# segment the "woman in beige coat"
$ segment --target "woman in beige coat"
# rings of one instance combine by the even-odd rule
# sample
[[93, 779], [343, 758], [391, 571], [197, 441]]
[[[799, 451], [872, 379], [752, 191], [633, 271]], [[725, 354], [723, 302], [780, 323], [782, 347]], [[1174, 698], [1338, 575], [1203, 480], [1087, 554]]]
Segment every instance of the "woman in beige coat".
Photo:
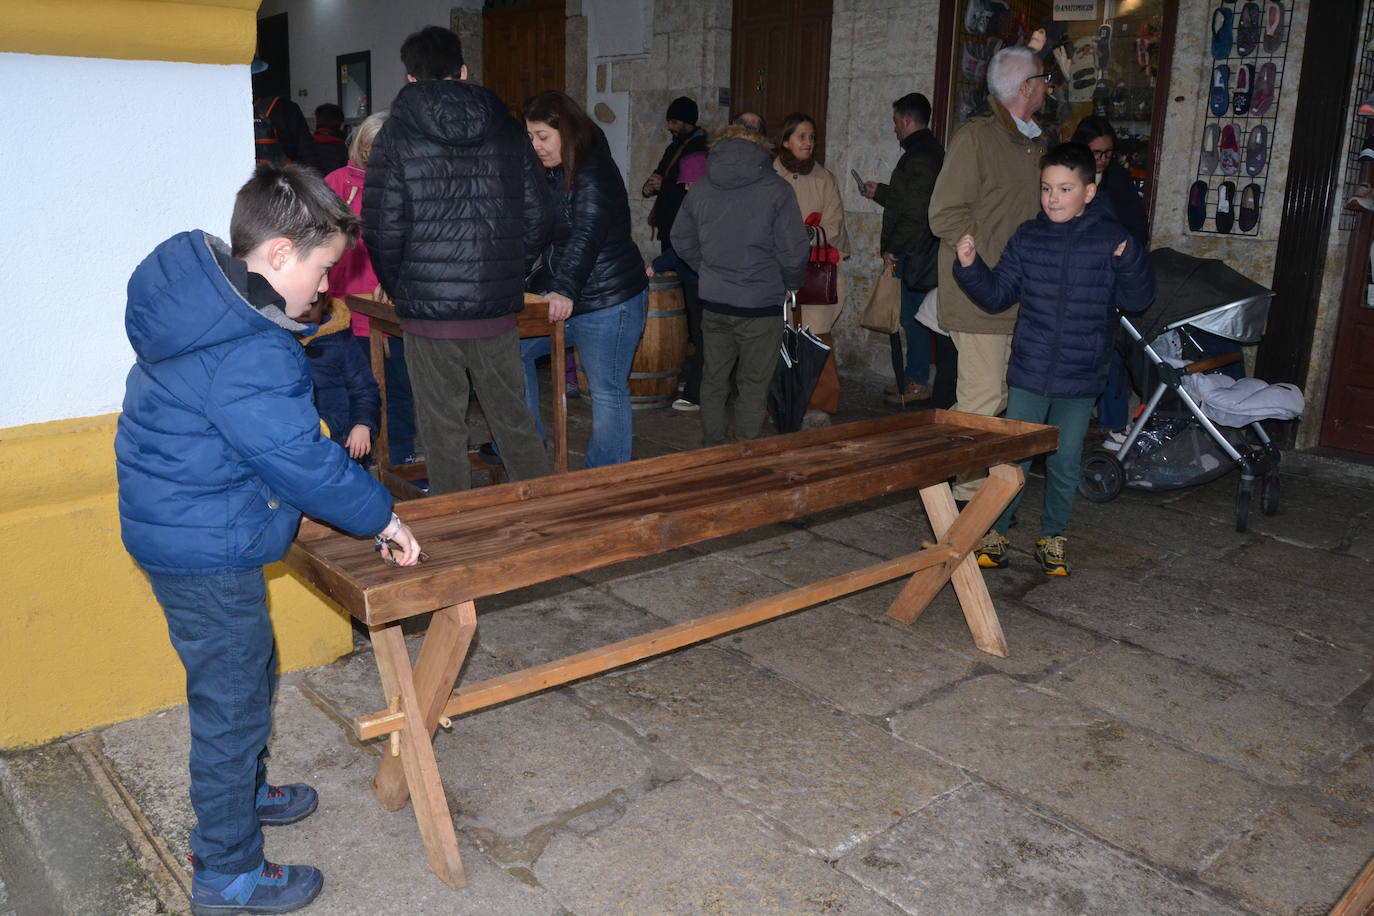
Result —
[[[779, 153], [774, 163], [775, 171], [793, 187], [803, 218], [819, 212], [821, 225], [830, 245], [839, 250], [842, 259], [849, 256], [849, 243], [844, 221], [844, 210], [838, 186], [833, 175], [813, 158], [815, 142], [815, 123], [808, 115], [798, 112], [787, 116], [783, 123]], [[831, 331], [843, 308], [845, 300], [845, 280], [842, 268], [837, 273], [837, 303], [833, 305], [802, 305], [802, 319], [832, 350], [811, 399], [803, 424], [803, 428], [826, 425], [839, 406], [839, 380]]]

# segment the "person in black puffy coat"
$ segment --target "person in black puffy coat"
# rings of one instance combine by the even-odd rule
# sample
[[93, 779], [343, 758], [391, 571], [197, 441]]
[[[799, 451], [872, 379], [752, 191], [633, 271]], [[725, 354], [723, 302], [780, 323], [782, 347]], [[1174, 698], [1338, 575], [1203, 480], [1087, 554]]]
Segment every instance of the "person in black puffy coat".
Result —
[[447, 29], [432, 25], [407, 37], [400, 51], [410, 82], [399, 93], [369, 157], [363, 196], [364, 236], [379, 283], [394, 303], [404, 335], [419, 432], [425, 444], [432, 495], [470, 487], [467, 416], [470, 391], [475, 391], [510, 478], [518, 480], [550, 474], [552, 467], [523, 396], [516, 314], [522, 309], [525, 275], [551, 237], [554, 211], [547, 184], [523, 130], [494, 92], [468, 82], [459, 38]]
[[[1096, 190], [1092, 152], [1082, 143], [1065, 143], [1053, 149], [1041, 159], [1041, 214], [1019, 226], [992, 271], [977, 255], [975, 238], [965, 234], [956, 245], [955, 279], [978, 306], [989, 312], [1001, 311], [1020, 301], [1007, 376], [1009, 395], [1006, 418], [1059, 426], [1058, 449], [1048, 457], [1045, 502], [1037, 554], [1045, 574], [1068, 575], [1065, 531], [1078, 479], [1082, 446], [1092, 408], [1105, 386], [1118, 311], [1142, 312], [1155, 297], [1154, 272], [1146, 249], [1117, 222], [1106, 207], [1094, 203]], [[986, 536], [977, 556], [981, 567], [1006, 566], [1007, 531], [1020, 498], [1019, 493]]]
[[[560, 231], [546, 253], [548, 276], [545, 292], [552, 318], [567, 318], [567, 341], [576, 347], [591, 390], [593, 427], [584, 462], [588, 468], [629, 461], [632, 443], [632, 408], [628, 388], [629, 369], [646, 322], [648, 281], [641, 254], [632, 239], [626, 187], [603, 134], [576, 102], [559, 91], [549, 91], [528, 100], [524, 110], [527, 132], [559, 205]], [[539, 413], [538, 382], [531, 356], [539, 351], [537, 343], [526, 351], [526, 399], [537, 418]]]

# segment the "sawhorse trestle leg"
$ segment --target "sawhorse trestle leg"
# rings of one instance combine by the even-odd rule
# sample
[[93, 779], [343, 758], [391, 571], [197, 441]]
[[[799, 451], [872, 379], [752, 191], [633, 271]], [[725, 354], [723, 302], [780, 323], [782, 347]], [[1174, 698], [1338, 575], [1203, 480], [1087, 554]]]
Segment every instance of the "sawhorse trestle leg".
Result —
[[953, 548], [954, 553], [946, 563], [921, 570], [914, 574], [888, 610], [889, 616], [906, 624], [912, 624], [945, 585], [951, 581], [977, 649], [998, 657], [1008, 656], [1007, 643], [974, 553], [982, 538], [1022, 487], [1025, 477], [1016, 465], [999, 465], [991, 468], [984, 484], [961, 512], [957, 509], [950, 486], [945, 481], [919, 491], [938, 543]]
[[374, 652], [386, 697], [397, 700], [408, 724], [399, 732], [399, 754], [384, 753], [372, 788], [386, 810], [399, 810], [409, 798], [413, 802], [416, 818], [431, 869], [454, 890], [466, 885], [453, 822], [439, 774], [432, 738], [475, 634], [477, 616], [472, 601], [434, 611], [417, 663], [412, 670], [401, 625], [389, 624], [371, 628]]

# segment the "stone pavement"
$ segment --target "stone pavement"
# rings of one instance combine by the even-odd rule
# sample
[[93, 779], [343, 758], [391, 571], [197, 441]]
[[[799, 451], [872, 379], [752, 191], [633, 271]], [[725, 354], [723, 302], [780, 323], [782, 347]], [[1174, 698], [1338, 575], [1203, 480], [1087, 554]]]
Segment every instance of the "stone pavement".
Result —
[[[1294, 453], [1284, 457], [1282, 514], [1233, 532], [1234, 475], [1196, 489], [1077, 504], [1070, 533], [1071, 578], [1044, 578], [1029, 551], [1037, 532], [1040, 479], [1033, 476], [1013, 538], [1013, 566], [986, 574], [1012, 649], [1006, 660], [977, 652], [948, 591], [909, 629], [883, 615], [898, 586], [886, 586], [570, 686], [461, 718], [435, 738], [470, 884], [454, 893], [428, 871], [411, 811], [383, 812], [368, 790], [382, 744], [355, 741], [347, 722], [383, 705], [368, 643], [335, 664], [282, 679], [271, 769], [277, 781], [309, 780], [321, 791], [320, 811], [301, 824], [268, 830], [269, 857], [321, 866], [327, 883], [310, 914], [473, 914], [479, 916], [634, 914], [1324, 914], [1374, 852], [1374, 490], [1369, 469]], [[478, 642], [464, 676], [477, 679], [648, 631], [910, 551], [931, 533], [915, 496], [901, 495], [479, 602]], [[25, 823], [48, 870], [70, 845], [90, 883], [54, 881], [62, 913], [146, 913], [183, 910], [188, 829], [185, 708], [175, 708], [0, 760], [0, 821]], [[699, 445], [697, 415], [655, 410], [636, 413], [637, 456]], [[844, 420], [881, 413], [880, 379], [846, 379]], [[0, 823], [0, 912], [24, 912]], [[46, 798], [86, 797], [84, 821], [43, 814]], [[586, 442], [588, 405], [572, 402], [573, 445]]]

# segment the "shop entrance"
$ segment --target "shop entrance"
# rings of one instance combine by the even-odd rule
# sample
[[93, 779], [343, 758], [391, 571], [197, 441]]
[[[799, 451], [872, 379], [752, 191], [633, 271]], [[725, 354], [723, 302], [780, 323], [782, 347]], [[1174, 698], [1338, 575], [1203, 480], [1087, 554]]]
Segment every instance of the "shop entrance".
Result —
[[1374, 455], [1374, 287], [1371, 272], [1371, 242], [1374, 238], [1374, 214], [1364, 213], [1351, 235], [1333, 358], [1320, 439], [1321, 445]]
[[784, 118], [791, 112], [802, 111], [814, 119], [817, 132], [814, 158], [824, 164], [829, 77], [832, 0], [734, 0], [731, 64], [731, 118], [747, 111], [760, 114], [767, 120], [772, 138], [776, 139]]
[[565, 91], [565, 0], [519, 0], [504, 6], [488, 6], [483, 12], [483, 64], [482, 83], [500, 97], [519, 121], [525, 100], [545, 90]]

